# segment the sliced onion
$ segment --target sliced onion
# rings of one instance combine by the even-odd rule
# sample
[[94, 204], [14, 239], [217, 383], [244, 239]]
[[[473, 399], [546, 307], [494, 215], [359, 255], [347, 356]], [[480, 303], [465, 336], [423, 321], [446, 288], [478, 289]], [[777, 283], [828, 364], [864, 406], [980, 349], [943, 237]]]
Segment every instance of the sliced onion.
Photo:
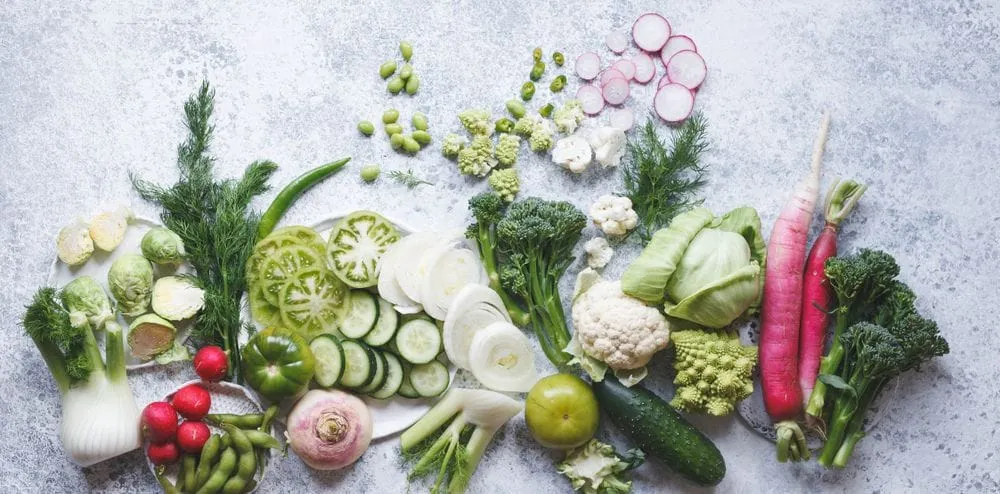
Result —
[[404, 237], [389, 247], [383, 255], [378, 265], [378, 278], [377, 289], [380, 296], [396, 306], [398, 311], [404, 312], [398, 309], [416, 308], [419, 312], [420, 304], [408, 297], [399, 284], [397, 277], [397, 272], [401, 264], [401, 260], [405, 259], [406, 253], [410, 251], [412, 243], [420, 241], [422, 234], [417, 233]]
[[528, 392], [538, 380], [538, 373], [534, 363], [534, 355], [528, 339], [521, 330], [507, 322], [497, 322], [474, 334], [470, 348], [469, 357], [473, 375], [487, 388], [498, 391], [511, 392]]
[[469, 351], [474, 335], [479, 331], [496, 322], [512, 323], [510, 318], [499, 295], [493, 290], [486, 286], [474, 284], [463, 287], [454, 298], [445, 318], [442, 331], [444, 348], [449, 360], [459, 368], [470, 370], [469, 359]]
[[407, 250], [400, 253], [396, 275], [396, 279], [404, 293], [411, 299], [418, 303], [422, 303], [421, 299], [424, 279], [431, 261], [435, 260], [437, 254], [442, 250], [449, 248], [454, 241], [465, 236], [460, 232], [422, 232], [419, 239], [414, 240]]
[[467, 241], [452, 242], [452, 247], [440, 251], [433, 260], [429, 261], [421, 293], [421, 299], [425, 312], [435, 319], [441, 320], [445, 318], [454, 299], [461, 289], [470, 284], [486, 285], [490, 281], [482, 263], [477, 249]]

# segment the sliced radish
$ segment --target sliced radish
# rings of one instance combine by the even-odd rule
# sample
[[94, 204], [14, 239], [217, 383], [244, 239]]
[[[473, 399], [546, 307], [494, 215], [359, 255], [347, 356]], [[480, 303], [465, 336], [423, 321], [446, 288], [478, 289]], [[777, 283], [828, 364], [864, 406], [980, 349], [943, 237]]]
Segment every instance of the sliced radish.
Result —
[[622, 72], [614, 68], [610, 68], [604, 71], [603, 71], [599, 80], [599, 85], [602, 86], [606, 84], [609, 81], [614, 78], [628, 79]]
[[624, 103], [627, 99], [630, 92], [629, 82], [624, 79], [618, 78], [613, 78], [601, 87], [604, 100], [608, 103], [614, 105], [618, 105]]
[[635, 69], [634, 80], [642, 84], [646, 84], [652, 80], [656, 73], [656, 67], [651, 57], [645, 53], [641, 53], [632, 58]]
[[697, 52], [697, 47], [691, 38], [685, 35], [676, 35], [670, 37], [662, 49], [660, 53], [661, 60], [664, 65], [668, 63], [671, 57], [678, 52], [688, 50]]
[[586, 80], [592, 80], [599, 74], [601, 62], [600, 57], [595, 53], [589, 52], [581, 55], [576, 59], [575, 66], [575, 71], [580, 78]]
[[707, 73], [707, 68], [703, 59], [697, 52], [689, 50], [682, 50], [671, 57], [666, 66], [666, 72], [672, 83], [678, 83], [690, 89], [695, 89], [702, 84], [706, 77]]
[[690, 115], [694, 105], [694, 95], [689, 89], [682, 85], [677, 83], [670, 83], [657, 90], [653, 103], [654, 109], [657, 115], [668, 123], [677, 123], [683, 121]]
[[605, 103], [603, 94], [600, 89], [592, 85], [582, 85], [578, 90], [576, 94], [576, 99], [580, 102], [582, 110], [587, 114], [592, 115], [598, 114], [603, 108]]
[[627, 49], [628, 41], [627, 36], [620, 32], [611, 32], [606, 37], [605, 41], [609, 50], [617, 54], [621, 54]]
[[634, 123], [634, 116], [632, 110], [628, 108], [621, 108], [613, 110], [609, 117], [609, 122], [610, 126], [626, 131], [630, 130]]
[[659, 80], [657, 85], [657, 89], [661, 88], [665, 85], [670, 83], [669, 76], [665, 74]]
[[661, 50], [671, 35], [671, 27], [668, 21], [662, 15], [655, 13], [648, 13], [640, 15], [632, 27], [632, 31], [633, 39], [638, 47], [643, 50], [649, 52], [655, 52]]
[[630, 80], [634, 78], [636, 71], [636, 67], [635, 63], [630, 60], [625, 59], [617, 61], [610, 67], [622, 73], [627, 80]]

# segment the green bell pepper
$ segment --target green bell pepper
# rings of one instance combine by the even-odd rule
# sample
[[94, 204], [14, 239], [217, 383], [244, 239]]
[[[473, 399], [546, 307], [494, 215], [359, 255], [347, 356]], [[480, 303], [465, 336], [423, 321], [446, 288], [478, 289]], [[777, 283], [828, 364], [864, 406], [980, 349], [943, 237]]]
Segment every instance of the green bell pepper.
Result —
[[252, 336], [243, 350], [243, 358], [244, 374], [248, 384], [269, 400], [276, 402], [304, 391], [314, 374], [315, 360], [307, 341], [301, 336], [290, 330], [282, 328], [267, 328]]

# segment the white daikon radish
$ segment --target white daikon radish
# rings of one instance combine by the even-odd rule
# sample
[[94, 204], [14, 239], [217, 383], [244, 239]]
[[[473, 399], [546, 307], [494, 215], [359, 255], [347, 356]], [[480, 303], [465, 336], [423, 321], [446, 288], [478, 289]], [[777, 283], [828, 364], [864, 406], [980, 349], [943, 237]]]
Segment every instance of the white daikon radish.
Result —
[[512, 322], [499, 295], [486, 285], [470, 284], [461, 289], [452, 302], [444, 321], [442, 332], [443, 345], [449, 360], [460, 368], [470, 370], [469, 361], [469, 350], [475, 333], [496, 322]]
[[538, 380], [538, 373], [534, 363], [534, 355], [528, 339], [521, 330], [509, 323], [497, 322], [474, 334], [469, 353], [469, 358], [473, 374], [485, 387], [495, 391], [514, 392], [528, 392]]

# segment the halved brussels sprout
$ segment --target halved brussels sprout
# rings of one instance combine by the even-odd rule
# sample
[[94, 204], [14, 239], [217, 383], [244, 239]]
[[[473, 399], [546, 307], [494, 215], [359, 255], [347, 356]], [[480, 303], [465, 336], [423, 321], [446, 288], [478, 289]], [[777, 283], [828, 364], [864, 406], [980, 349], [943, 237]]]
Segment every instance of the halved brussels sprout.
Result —
[[152, 295], [152, 307], [154, 312], [163, 318], [173, 321], [179, 321], [192, 317], [205, 306], [205, 292], [186, 278], [174, 276], [167, 276], [157, 280], [154, 285]]
[[56, 242], [56, 248], [59, 259], [70, 266], [77, 266], [86, 262], [92, 255], [94, 251], [94, 244], [89, 232], [88, 225], [79, 219], [59, 230]]
[[137, 358], [144, 360], [149, 360], [173, 348], [176, 329], [170, 322], [154, 314], [145, 314], [135, 319], [129, 326], [128, 343], [132, 354]]
[[128, 221], [134, 217], [130, 209], [124, 206], [121, 206], [113, 210], [101, 212], [91, 219], [89, 229], [89, 234], [97, 248], [103, 251], [110, 252], [117, 248], [124, 238], [128, 225]]

